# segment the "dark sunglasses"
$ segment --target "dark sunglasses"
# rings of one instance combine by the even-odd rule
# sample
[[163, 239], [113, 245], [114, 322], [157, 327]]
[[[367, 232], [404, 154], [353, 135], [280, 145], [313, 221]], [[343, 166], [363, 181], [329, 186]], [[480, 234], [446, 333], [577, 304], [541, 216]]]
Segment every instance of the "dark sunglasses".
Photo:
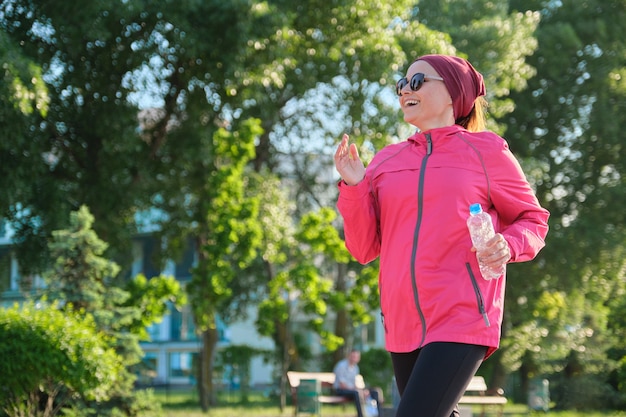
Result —
[[406, 77], [401, 78], [396, 84], [396, 92], [398, 96], [402, 96], [402, 91], [408, 83], [412, 91], [418, 91], [422, 86], [426, 80], [432, 80], [443, 81], [443, 78], [436, 76], [426, 75], [422, 73], [415, 73], [411, 78], [410, 83]]

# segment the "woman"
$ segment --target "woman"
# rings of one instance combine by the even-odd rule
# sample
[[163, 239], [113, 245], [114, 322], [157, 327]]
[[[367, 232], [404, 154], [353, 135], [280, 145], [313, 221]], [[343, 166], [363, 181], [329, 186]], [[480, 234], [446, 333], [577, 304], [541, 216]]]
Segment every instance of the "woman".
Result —
[[[403, 142], [387, 146], [377, 153], [365, 170], [356, 147], [345, 134], [335, 153], [335, 164], [340, 175], [338, 208], [343, 216], [346, 246], [354, 257], [364, 265], [380, 256], [379, 289], [386, 344], [391, 356], [401, 401], [396, 416], [401, 417], [445, 417], [458, 415], [456, 405], [481, 363], [498, 348], [501, 332], [505, 284], [505, 276], [488, 281], [480, 275], [477, 258], [494, 269], [506, 263], [532, 260], [544, 245], [549, 213], [540, 206], [520, 166], [503, 138], [485, 130], [484, 105], [485, 88], [482, 75], [465, 59], [444, 55], [425, 55], [414, 61], [396, 87], [405, 121], [418, 128], [418, 132]], [[466, 223], [471, 203], [478, 203], [491, 215], [497, 233], [484, 251], [477, 251], [472, 245]]]

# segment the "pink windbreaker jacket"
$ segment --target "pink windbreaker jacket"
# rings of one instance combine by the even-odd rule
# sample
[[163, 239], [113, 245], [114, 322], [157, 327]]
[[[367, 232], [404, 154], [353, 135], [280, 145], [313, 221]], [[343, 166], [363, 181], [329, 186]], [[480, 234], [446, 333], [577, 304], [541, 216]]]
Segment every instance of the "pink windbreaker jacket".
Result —
[[457, 125], [414, 134], [407, 141], [387, 146], [377, 153], [367, 168], [364, 180], [352, 187], [340, 180], [338, 208], [343, 217], [346, 247], [359, 263], [366, 264], [380, 256], [379, 291], [387, 350], [393, 352], [410, 352], [432, 342], [456, 342], [489, 346], [487, 357], [499, 347], [504, 303], [505, 277], [489, 281], [482, 278], [466, 224], [470, 204], [479, 203], [492, 217], [496, 231], [502, 233], [509, 245], [511, 254], [510, 263], [532, 260], [543, 246], [548, 229], [549, 212], [540, 206], [518, 162], [510, 151], [505, 140], [491, 132], [472, 133]]

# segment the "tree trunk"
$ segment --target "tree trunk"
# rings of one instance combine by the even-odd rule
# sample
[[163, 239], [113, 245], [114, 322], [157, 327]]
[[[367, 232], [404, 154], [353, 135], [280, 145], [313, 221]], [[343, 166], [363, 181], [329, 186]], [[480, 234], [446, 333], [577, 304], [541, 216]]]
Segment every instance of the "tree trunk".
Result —
[[218, 332], [216, 326], [214, 326], [205, 332], [204, 343], [206, 347], [207, 355], [208, 362], [206, 367], [207, 379], [207, 390], [209, 397], [209, 404], [213, 406], [217, 405], [217, 393], [213, 385], [213, 380], [214, 360], [216, 352], [216, 347], [219, 339]]
[[[288, 383], [287, 377], [287, 373], [290, 369], [292, 364], [294, 363], [294, 359], [297, 358], [296, 349], [290, 329], [289, 317], [286, 323], [275, 322], [276, 328], [275, 341], [277, 348], [281, 346], [283, 355], [281, 361], [280, 390], [280, 409], [282, 413], [286, 408], [286, 396], [291, 394], [291, 389]], [[290, 316], [291, 311], [289, 313]]]
[[280, 382], [280, 407], [281, 413], [286, 407], [286, 399], [287, 395], [291, 395], [291, 388], [288, 383], [287, 376], [287, 372], [291, 369], [292, 365], [298, 366], [299, 357], [291, 329], [291, 324], [290, 324], [292, 312], [289, 308], [287, 321], [285, 323], [275, 322], [276, 329], [275, 338], [275, 343], [277, 348], [282, 347], [281, 369]]
[[210, 407], [217, 404], [217, 394], [214, 389], [212, 375], [213, 377], [213, 361], [215, 354], [215, 350], [218, 340], [218, 332], [214, 325], [213, 327], [201, 333], [202, 347], [200, 354], [198, 378], [198, 392], [200, 400], [200, 405], [203, 412], [207, 412]]
[[[337, 311], [336, 310], [335, 333], [338, 337], [342, 337], [344, 340], [344, 344], [343, 349], [336, 350], [333, 354], [333, 363], [336, 363], [341, 360], [344, 359], [348, 352], [346, 350], [350, 342], [351, 333], [348, 328], [350, 323], [347, 312], [344, 308]], [[339, 293], [344, 293], [347, 288], [346, 282], [347, 264], [337, 263], [337, 277], [335, 286], [335, 290]]]
[[283, 355], [281, 367], [280, 384], [280, 408], [281, 414], [286, 408], [286, 402], [287, 392], [290, 388], [287, 379], [287, 373], [289, 369], [290, 364], [289, 355], [289, 351], [286, 339], [287, 339], [287, 326], [285, 326], [283, 334], [284, 334], [283, 340], [285, 340], [282, 346], [283, 351]]
[[522, 362], [522, 363], [518, 371], [520, 376], [521, 393], [524, 395], [528, 392], [529, 384], [529, 373], [528, 366], [526, 366], [525, 362]]
[[206, 370], [207, 366], [205, 364], [208, 362], [206, 353], [205, 340], [205, 332], [200, 334], [200, 340], [202, 341], [202, 345], [199, 356], [198, 360], [197, 379], [197, 385], [198, 397], [200, 402], [200, 406], [203, 412], [207, 412], [209, 408], [208, 397], [208, 389], [206, 379]]
[[491, 376], [489, 383], [489, 387], [490, 391], [497, 392], [498, 389], [502, 389], [506, 386], [507, 378], [507, 374], [501, 362], [501, 356], [494, 356], [493, 359], [495, 359], [492, 369]]

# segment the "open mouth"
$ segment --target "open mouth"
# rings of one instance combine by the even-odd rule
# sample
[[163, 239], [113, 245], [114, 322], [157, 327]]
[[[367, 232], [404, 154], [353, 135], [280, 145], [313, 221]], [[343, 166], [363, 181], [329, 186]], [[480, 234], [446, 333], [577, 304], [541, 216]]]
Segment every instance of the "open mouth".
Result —
[[408, 107], [414, 106], [418, 104], [419, 104], [419, 102], [418, 100], [410, 99], [411, 100], [406, 100], [404, 103], [404, 105]]

